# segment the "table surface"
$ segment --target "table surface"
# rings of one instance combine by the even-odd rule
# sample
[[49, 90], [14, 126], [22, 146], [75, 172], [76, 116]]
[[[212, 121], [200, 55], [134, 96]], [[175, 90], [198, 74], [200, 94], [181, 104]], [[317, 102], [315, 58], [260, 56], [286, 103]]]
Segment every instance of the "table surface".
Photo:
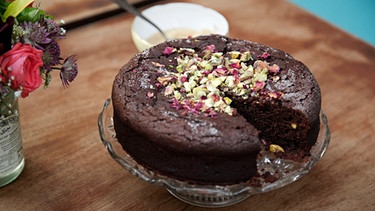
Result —
[[[49, 89], [40, 89], [20, 101], [22, 133], [26, 165], [21, 175], [16, 181], [0, 189], [0, 210], [205, 210], [180, 201], [169, 194], [164, 187], [147, 183], [135, 177], [126, 171], [111, 158], [99, 138], [97, 119], [105, 100], [110, 96], [113, 79], [122, 65], [128, 61], [137, 51], [130, 37], [130, 27], [133, 16], [125, 12], [117, 15], [83, 25], [68, 31], [67, 38], [60, 42], [64, 55], [78, 54], [79, 75], [68, 89], [63, 89], [56, 73]], [[265, 1], [261, 0], [238, 0], [234, 1], [216, 0], [199, 1], [189, 0], [215, 9], [224, 15], [230, 24], [230, 36], [255, 41], [287, 51], [310, 68], [321, 87], [323, 102], [322, 106], [327, 115], [331, 132], [331, 143], [323, 159], [303, 178], [285, 187], [262, 194], [254, 195], [242, 202], [227, 208], [237, 210], [375, 210], [375, 204], [375, 114], [375, 51], [373, 47], [284, 0]], [[116, 9], [109, 0], [55, 1], [41, 0], [41, 7], [58, 18], [79, 21], [83, 13], [93, 16]], [[161, 1], [158, 3], [166, 3], [171, 1]]]

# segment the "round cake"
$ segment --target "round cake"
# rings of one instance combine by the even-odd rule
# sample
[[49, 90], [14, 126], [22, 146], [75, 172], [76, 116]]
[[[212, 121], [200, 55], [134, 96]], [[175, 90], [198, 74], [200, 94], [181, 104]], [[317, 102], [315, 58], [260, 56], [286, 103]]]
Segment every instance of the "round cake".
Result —
[[291, 159], [298, 162], [308, 155], [311, 148], [316, 142], [320, 126], [321, 95], [319, 86], [308, 68], [302, 63], [283, 51], [246, 40], [235, 39], [219, 35], [207, 35], [167, 41], [137, 54], [126, 64], [121, 69], [115, 79], [112, 92], [112, 99], [114, 111], [113, 118], [116, 137], [123, 148], [133, 159], [146, 168], [160, 174], [180, 180], [200, 184], [232, 184], [247, 181], [256, 176], [262, 176], [257, 173], [257, 157], [261, 150], [266, 150], [286, 159]]

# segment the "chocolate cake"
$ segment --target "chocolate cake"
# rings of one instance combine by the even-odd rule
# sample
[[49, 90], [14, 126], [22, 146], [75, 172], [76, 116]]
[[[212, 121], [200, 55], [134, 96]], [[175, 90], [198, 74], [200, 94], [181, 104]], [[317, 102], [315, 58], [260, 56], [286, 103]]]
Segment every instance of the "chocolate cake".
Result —
[[321, 107], [320, 87], [307, 67], [287, 53], [277, 49], [249, 41], [241, 40], [218, 35], [207, 35], [193, 38], [170, 40], [135, 55], [129, 62], [122, 67], [113, 84], [112, 99], [114, 110], [113, 120], [117, 138], [123, 149], [139, 163], [154, 172], [181, 180], [201, 184], [232, 184], [246, 181], [257, 175], [257, 157], [261, 149], [268, 150], [279, 156], [298, 161], [309, 155], [309, 151], [316, 141], [320, 126], [319, 114]]

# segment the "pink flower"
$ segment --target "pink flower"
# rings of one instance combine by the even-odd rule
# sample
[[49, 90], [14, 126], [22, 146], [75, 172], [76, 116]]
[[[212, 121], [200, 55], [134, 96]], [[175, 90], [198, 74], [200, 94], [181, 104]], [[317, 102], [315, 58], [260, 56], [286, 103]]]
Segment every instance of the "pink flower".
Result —
[[21, 97], [27, 97], [29, 94], [40, 86], [42, 82], [42, 78], [40, 74], [40, 68], [43, 64], [42, 58], [43, 52], [34, 48], [28, 44], [24, 44], [18, 43], [13, 46], [13, 48], [2, 55], [0, 57], [1, 81], [5, 84], [10, 82], [10, 87], [16, 91], [22, 89]]

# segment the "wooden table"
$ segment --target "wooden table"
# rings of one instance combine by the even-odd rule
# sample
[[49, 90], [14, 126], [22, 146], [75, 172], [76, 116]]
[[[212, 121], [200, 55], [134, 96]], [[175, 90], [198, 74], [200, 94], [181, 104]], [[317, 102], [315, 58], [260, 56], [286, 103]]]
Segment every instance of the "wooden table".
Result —
[[[124, 13], [69, 30], [67, 38], [60, 43], [65, 55], [72, 53], [78, 54], [79, 76], [68, 89], [63, 89], [56, 73], [50, 87], [46, 90], [40, 89], [25, 99], [20, 100], [23, 139], [26, 162], [25, 169], [16, 181], [0, 189], [0, 210], [205, 210], [184, 203], [171, 196], [163, 187], [149, 184], [133, 176], [117, 164], [109, 155], [100, 140], [96, 121], [106, 98], [110, 96], [112, 82], [120, 67], [130, 59], [137, 51], [131, 40], [130, 25], [134, 16]], [[216, 0], [199, 1], [189, 0], [215, 9], [226, 17], [230, 25], [230, 36], [255, 41], [287, 51], [310, 67], [321, 87], [323, 98], [323, 108], [328, 117], [332, 135], [330, 145], [326, 154], [320, 162], [303, 178], [283, 188], [254, 196], [236, 205], [225, 208], [236, 210], [375, 210], [375, 204], [375, 102], [375, 48], [350, 35], [284, 0], [265, 1], [261, 0], [238, 0], [234, 1]], [[113, 9], [109, 1], [90, 0], [74, 1], [51, 1], [43, 0], [41, 6], [60, 18], [67, 14], [69, 20], [79, 21], [73, 14], [60, 11], [59, 7], [63, 5], [80, 5], [81, 10], [98, 14]], [[166, 3], [171, 1], [160, 1]]]

